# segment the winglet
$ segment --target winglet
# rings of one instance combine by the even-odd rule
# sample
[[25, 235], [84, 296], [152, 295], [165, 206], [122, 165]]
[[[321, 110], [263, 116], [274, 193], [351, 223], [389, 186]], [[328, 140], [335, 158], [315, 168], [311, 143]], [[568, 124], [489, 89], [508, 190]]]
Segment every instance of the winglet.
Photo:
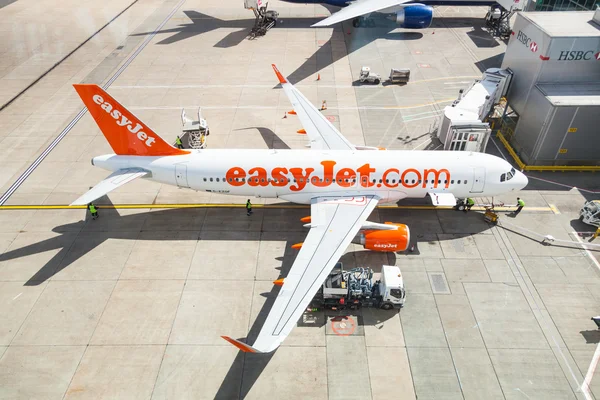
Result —
[[226, 336], [221, 336], [222, 338], [230, 343], [236, 347], [243, 352], [256, 353], [260, 353], [259, 351], [248, 345], [230, 337]]
[[278, 78], [280, 83], [283, 84], [287, 83], [287, 81], [283, 76], [278, 69], [275, 64], [272, 64], [272, 66]]

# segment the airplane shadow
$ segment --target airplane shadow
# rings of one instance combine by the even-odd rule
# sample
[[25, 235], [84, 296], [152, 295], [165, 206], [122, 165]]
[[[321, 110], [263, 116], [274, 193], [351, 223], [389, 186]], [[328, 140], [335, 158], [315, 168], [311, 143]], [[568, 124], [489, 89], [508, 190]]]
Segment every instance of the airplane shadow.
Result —
[[[387, 19], [381, 14], [374, 13], [372, 18], [375, 24], [370, 27], [353, 28], [350, 21], [335, 25], [333, 36], [339, 38], [342, 33], [347, 51], [334, 51], [331, 37], [323, 44], [300, 66], [287, 77], [291, 83], [297, 83], [313, 75], [338, 61], [342, 58], [367, 45], [377, 38], [392, 40], [417, 40], [423, 37], [422, 32], [406, 30], [397, 32], [398, 27], [394, 22]], [[178, 27], [160, 30], [156, 34], [172, 34], [166, 38], [156, 43], [158, 45], [168, 45], [184, 40], [191, 39], [199, 35], [221, 28], [236, 30], [227, 34], [213, 46], [217, 48], [227, 48], [239, 45], [247, 36], [254, 23], [254, 19], [224, 20], [192, 10], [185, 10], [184, 14], [190, 19], [191, 23], [181, 24]], [[280, 19], [284, 21], [271, 29], [307, 29], [313, 24], [323, 19], [322, 17], [293, 17]], [[477, 18], [448, 18], [434, 18], [434, 25], [442, 27], [446, 25], [454, 27], [461, 27], [470, 26], [481, 31], [482, 20]], [[153, 32], [134, 33], [132, 36], [143, 36], [152, 34]]]
[[241, 128], [235, 130], [237, 131], [248, 130], [254, 129], [258, 130], [262, 138], [269, 149], [290, 149], [290, 147], [272, 130], [268, 128], [262, 127], [249, 127], [245, 128]]

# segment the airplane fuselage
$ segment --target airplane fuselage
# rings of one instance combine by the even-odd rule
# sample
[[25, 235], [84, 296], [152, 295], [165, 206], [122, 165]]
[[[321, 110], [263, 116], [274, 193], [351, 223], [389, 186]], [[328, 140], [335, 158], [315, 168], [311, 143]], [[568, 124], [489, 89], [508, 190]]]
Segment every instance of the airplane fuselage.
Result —
[[373, 194], [381, 198], [383, 202], [392, 202], [406, 197], [421, 198], [430, 193], [451, 193], [458, 198], [488, 196], [497, 195], [522, 188], [527, 179], [518, 171], [513, 179], [502, 182], [499, 176], [512, 170], [510, 164], [495, 156], [479, 153], [466, 152], [369, 150], [363, 151], [273, 150], [211, 149], [207, 150], [194, 150], [188, 155], [154, 157], [125, 156], [112, 154], [95, 157], [92, 161], [94, 165], [112, 171], [125, 168], [143, 168], [151, 173], [148, 178], [157, 182], [209, 192], [250, 197], [280, 198], [291, 202], [309, 204], [312, 199], [319, 196], [352, 196]]

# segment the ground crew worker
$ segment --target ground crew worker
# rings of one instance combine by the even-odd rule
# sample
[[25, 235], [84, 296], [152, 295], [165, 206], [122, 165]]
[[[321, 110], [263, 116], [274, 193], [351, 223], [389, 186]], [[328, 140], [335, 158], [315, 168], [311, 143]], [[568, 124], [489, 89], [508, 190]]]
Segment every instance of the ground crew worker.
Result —
[[250, 199], [248, 199], [246, 204], [247, 214], [249, 216], [251, 215], [253, 211], [252, 210], [252, 205]]
[[177, 148], [182, 149], [183, 149], [182, 141], [181, 140], [179, 136], [177, 136], [176, 141]]
[[521, 199], [518, 196], [517, 201], [517, 208], [515, 212], [514, 211], [514, 215], [518, 215], [521, 211], [525, 205], [525, 202]]
[[467, 198], [466, 200], [466, 204], [464, 210], [464, 212], [470, 211], [473, 205], [475, 204], [473, 199], [471, 198]]
[[592, 240], [596, 239], [599, 235], [600, 237], [600, 228], [599, 226], [593, 235], [591, 239]]
[[93, 203], [89, 203], [87, 207], [91, 214], [93, 220], [97, 219], [98, 217], [98, 213], [97, 209]]

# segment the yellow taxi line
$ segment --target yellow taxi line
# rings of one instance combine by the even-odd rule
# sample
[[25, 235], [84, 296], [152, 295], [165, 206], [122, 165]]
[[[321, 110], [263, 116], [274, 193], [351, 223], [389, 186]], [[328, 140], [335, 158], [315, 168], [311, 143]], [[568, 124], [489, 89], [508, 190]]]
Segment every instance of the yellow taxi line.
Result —
[[[245, 204], [221, 203], [191, 203], [189, 204], [126, 204], [96, 205], [100, 209], [172, 209], [195, 208], [245, 208]], [[43, 210], [66, 209], [85, 209], [87, 206], [53, 205], [2, 205], [0, 210]], [[381, 205], [376, 208], [381, 209], [418, 210], [452, 210], [454, 207], [446, 206], [414, 205]], [[310, 205], [284, 204], [253, 204], [253, 208], [258, 209], [309, 209]], [[525, 207], [523, 211], [541, 211], [554, 212], [553, 207]], [[501, 212], [510, 211], [514, 211], [516, 207], [495, 207], [495, 210]], [[475, 206], [471, 210], [484, 211], [485, 207]]]

